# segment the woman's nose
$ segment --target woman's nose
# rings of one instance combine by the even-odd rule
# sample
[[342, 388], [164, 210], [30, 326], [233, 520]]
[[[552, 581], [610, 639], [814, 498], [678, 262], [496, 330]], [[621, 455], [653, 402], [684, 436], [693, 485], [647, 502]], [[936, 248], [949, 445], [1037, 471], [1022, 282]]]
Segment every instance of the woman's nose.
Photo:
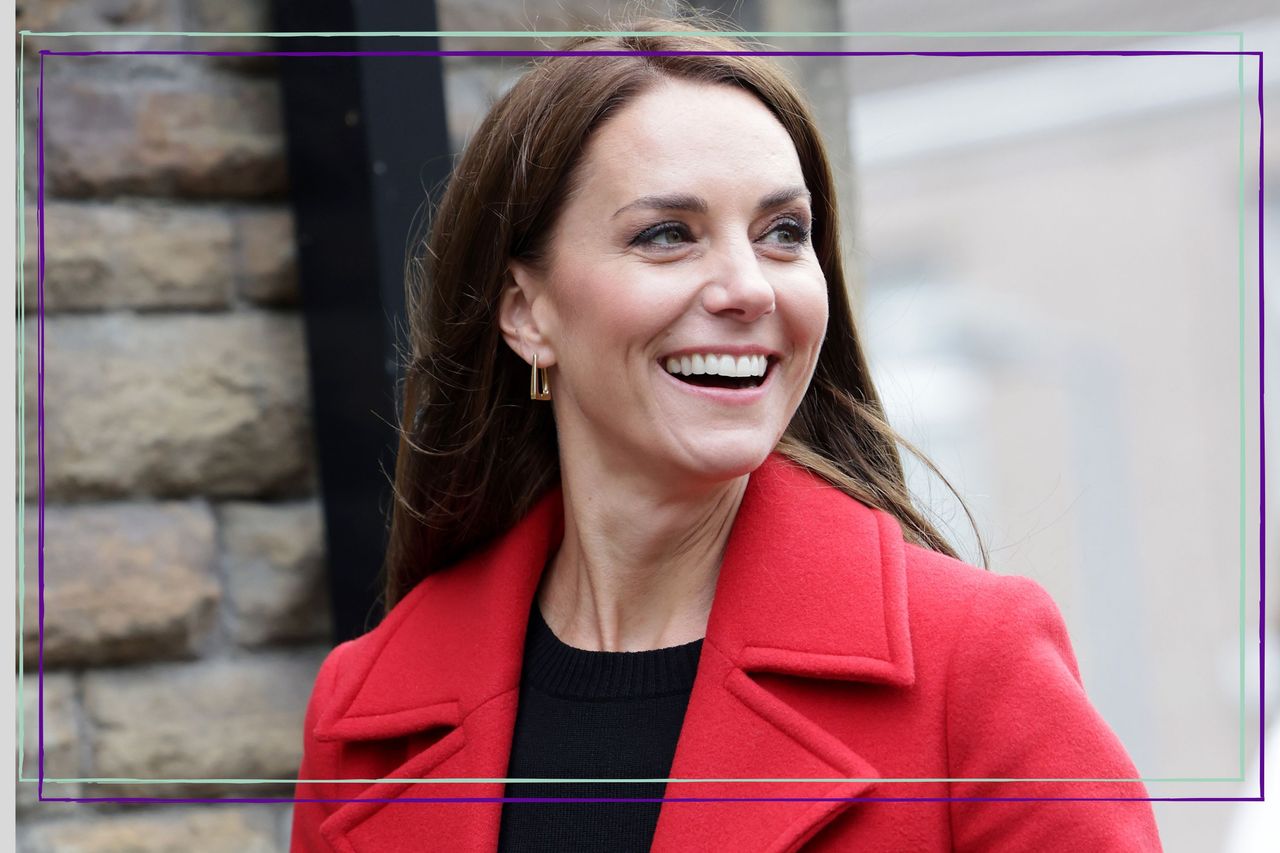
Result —
[[712, 314], [728, 314], [743, 322], [750, 322], [773, 311], [776, 305], [774, 288], [764, 273], [759, 259], [749, 241], [735, 241], [716, 256], [717, 260], [703, 291], [703, 306]]

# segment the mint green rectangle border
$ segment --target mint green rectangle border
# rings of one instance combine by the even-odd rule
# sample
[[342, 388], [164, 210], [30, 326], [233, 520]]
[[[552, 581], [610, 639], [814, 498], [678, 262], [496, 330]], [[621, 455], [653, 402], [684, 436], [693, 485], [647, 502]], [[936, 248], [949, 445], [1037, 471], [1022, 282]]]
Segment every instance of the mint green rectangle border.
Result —
[[[871, 782], [1192, 782], [1237, 783], [1245, 781], [1246, 577], [1246, 456], [1244, 374], [1244, 321], [1245, 233], [1244, 136], [1245, 114], [1244, 55], [1238, 56], [1239, 117], [1238, 150], [1238, 356], [1240, 516], [1239, 661], [1239, 736], [1238, 775], [1234, 777], [1139, 777], [1134, 779], [1032, 778], [984, 779], [924, 778], [828, 779], [440, 779], [306, 780], [311, 782], [365, 784], [392, 783], [465, 783], [488, 784], [499, 782], [582, 783], [728, 782], [749, 783], [866, 781]], [[44, 32], [21, 29], [17, 75], [17, 219], [19, 242], [16, 255], [19, 317], [17, 333], [18, 390], [18, 423], [25, 437], [25, 165], [24, 61], [26, 37], [133, 36], [297, 38], [302, 37], [383, 37], [564, 38], [577, 36], [686, 35], [681, 32], [593, 31], [515, 31], [295, 32], [69, 31]], [[1158, 37], [1180, 36], [1235, 37], [1237, 52], [1244, 53], [1244, 33], [1239, 31], [978, 31], [922, 32], [902, 31], [774, 32], [700, 31], [702, 35], [750, 38], [899, 37], [939, 38]], [[23, 776], [25, 758], [24, 657], [25, 600], [25, 438], [18, 442], [18, 505], [16, 530], [18, 597], [17, 749], [19, 782], [41, 782], [38, 778]], [[296, 784], [297, 779], [137, 779], [121, 777], [44, 778], [42, 782], [54, 784]]]

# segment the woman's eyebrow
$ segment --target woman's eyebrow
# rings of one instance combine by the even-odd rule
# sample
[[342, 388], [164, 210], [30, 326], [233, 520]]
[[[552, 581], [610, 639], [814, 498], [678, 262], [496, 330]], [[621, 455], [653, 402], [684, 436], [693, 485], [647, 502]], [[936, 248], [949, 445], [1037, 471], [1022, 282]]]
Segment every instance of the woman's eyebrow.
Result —
[[[675, 210], [682, 210], [705, 214], [708, 209], [707, 202], [699, 196], [682, 193], [643, 196], [625, 205], [613, 214], [613, 219], [625, 212], [636, 209]], [[781, 188], [766, 195], [758, 202], [756, 212], [759, 213], [801, 198], [807, 202], [811, 201], [811, 193], [803, 186]]]
[[627, 211], [637, 209], [683, 210], [706, 214], [708, 206], [705, 200], [692, 194], [675, 193], [673, 194], [644, 196], [629, 203], [614, 213], [613, 219]]
[[811, 203], [811, 194], [805, 186], [800, 185], [781, 189], [768, 194], [761, 199], [757, 206], [757, 213], [761, 213], [767, 210], [784, 205], [798, 199], [803, 199], [807, 204]]

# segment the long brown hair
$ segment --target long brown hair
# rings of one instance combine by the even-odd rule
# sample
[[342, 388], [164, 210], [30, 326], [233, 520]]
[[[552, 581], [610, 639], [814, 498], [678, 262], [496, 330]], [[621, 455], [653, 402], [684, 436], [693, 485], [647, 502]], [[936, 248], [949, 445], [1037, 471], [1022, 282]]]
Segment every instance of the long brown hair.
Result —
[[[894, 515], [908, 540], [955, 557], [955, 551], [911, 501], [897, 447], [902, 444], [941, 478], [937, 469], [888, 425], [856, 332], [841, 259], [835, 187], [824, 145], [802, 96], [775, 63], [757, 55], [711, 55], [708, 51], [744, 51], [732, 38], [706, 36], [680, 20], [647, 19], [630, 25], [631, 36], [577, 36], [562, 51], [626, 51], [625, 55], [556, 56], [537, 61], [489, 111], [462, 154], [434, 216], [428, 239], [410, 265], [408, 301], [409, 338], [385, 588], [388, 610], [426, 575], [455, 562], [510, 528], [560, 476], [552, 407], [529, 401], [529, 366], [504, 343], [496, 317], [509, 259], [541, 265], [555, 219], [572, 191], [585, 140], [613, 113], [664, 78], [737, 86], [755, 95], [777, 118], [792, 138], [814, 206], [812, 242], [828, 284], [829, 323], [812, 382], [776, 450], [863, 503]], [[983, 564], [988, 556], [979, 536]]]

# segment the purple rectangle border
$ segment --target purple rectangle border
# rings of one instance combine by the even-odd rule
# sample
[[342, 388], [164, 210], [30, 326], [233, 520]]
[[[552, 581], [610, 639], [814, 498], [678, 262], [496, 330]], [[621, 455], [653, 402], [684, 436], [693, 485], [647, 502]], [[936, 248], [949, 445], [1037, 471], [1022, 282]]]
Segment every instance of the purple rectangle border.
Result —
[[[176, 50], [96, 51], [40, 50], [37, 130], [38, 326], [37, 330], [38, 438], [39, 495], [38, 520], [39, 647], [38, 652], [38, 800], [43, 802], [192, 803], [378, 802], [465, 803], [764, 802], [1025, 802], [1035, 801], [1260, 802], [1265, 800], [1265, 571], [1266, 561], [1265, 464], [1264, 159], [1263, 51], [1082, 50], [1070, 51], [557, 51], [553, 50], [475, 51], [447, 50], [352, 51], [180, 51]], [[702, 55], [744, 55], [802, 57], [833, 57], [914, 56], [923, 57], [1144, 56], [1252, 56], [1258, 58], [1257, 99], [1259, 126], [1258, 188], [1259, 478], [1260, 494], [1259, 567], [1259, 792], [1257, 797], [1156, 797], [1134, 798], [1083, 797], [967, 797], [737, 798], [554, 798], [496, 797], [304, 799], [284, 798], [44, 797], [44, 539], [45, 477], [44, 454], [44, 298], [45, 256], [44, 199], [44, 73], [46, 57], [120, 55], [238, 57], [445, 57], [458, 56], [515, 57], [643, 55], [647, 56]]]

